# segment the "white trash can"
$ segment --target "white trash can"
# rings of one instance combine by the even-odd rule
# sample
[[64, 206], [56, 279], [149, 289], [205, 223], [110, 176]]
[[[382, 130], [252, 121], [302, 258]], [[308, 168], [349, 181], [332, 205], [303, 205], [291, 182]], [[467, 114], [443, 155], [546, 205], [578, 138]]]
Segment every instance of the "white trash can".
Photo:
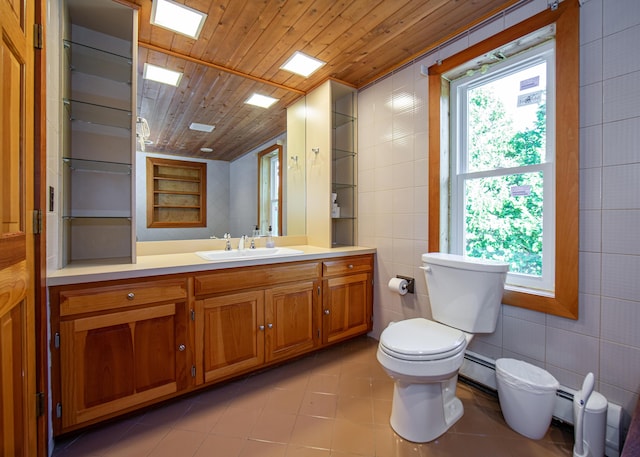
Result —
[[539, 439], [544, 436], [550, 424], [556, 399], [556, 392], [559, 387], [558, 381], [549, 373], [543, 369], [520, 360], [506, 358], [496, 359], [496, 378], [500, 405], [505, 420], [510, 427], [517, 432], [532, 439]]

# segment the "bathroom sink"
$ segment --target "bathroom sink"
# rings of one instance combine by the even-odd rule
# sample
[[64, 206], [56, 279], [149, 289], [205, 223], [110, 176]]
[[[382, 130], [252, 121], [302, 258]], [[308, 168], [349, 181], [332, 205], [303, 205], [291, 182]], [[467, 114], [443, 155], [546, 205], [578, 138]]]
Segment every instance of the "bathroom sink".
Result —
[[276, 247], [274, 248], [265, 248], [245, 249], [240, 251], [236, 249], [229, 251], [220, 250], [204, 251], [199, 251], [194, 253], [203, 259], [212, 261], [219, 260], [247, 260], [260, 258], [279, 257], [294, 255], [299, 255], [304, 253], [304, 251], [285, 247]]

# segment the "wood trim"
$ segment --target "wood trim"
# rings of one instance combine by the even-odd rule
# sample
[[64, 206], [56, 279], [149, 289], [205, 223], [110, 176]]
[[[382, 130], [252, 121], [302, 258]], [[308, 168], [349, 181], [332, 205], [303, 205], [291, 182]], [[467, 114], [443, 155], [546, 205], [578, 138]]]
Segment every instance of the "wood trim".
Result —
[[440, 188], [441, 184], [440, 159], [442, 148], [446, 146], [441, 137], [441, 105], [447, 100], [442, 97], [443, 84], [441, 74], [475, 57], [552, 23], [556, 22], [556, 124], [563, 123], [556, 130], [556, 234], [555, 297], [545, 297], [513, 291], [505, 291], [503, 303], [546, 313], [574, 319], [578, 319], [579, 214], [579, 9], [577, 2], [561, 2], [555, 11], [548, 9], [531, 18], [461, 52], [433, 66], [429, 70], [429, 219], [428, 251], [433, 252], [440, 250]]
[[24, 232], [13, 234], [0, 236], [0, 252], [2, 252], [2, 256], [0, 256], [0, 270], [25, 260], [25, 255], [26, 237]]
[[142, 47], [171, 56], [178, 58], [197, 64], [227, 72], [234, 75], [239, 76], [261, 83], [301, 95], [305, 95], [305, 91], [300, 90], [262, 78], [251, 75], [225, 66], [210, 62], [168, 49], [140, 40], [138, 40], [138, 46]]

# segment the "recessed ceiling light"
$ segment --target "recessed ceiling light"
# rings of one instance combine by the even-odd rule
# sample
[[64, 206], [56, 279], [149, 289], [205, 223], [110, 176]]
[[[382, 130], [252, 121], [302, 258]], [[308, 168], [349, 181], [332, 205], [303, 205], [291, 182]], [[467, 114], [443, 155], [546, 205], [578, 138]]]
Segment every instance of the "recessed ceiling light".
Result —
[[194, 122], [190, 124], [189, 129], [202, 132], [206, 132], [209, 133], [213, 131], [215, 127], [214, 125], [203, 124]]
[[208, 147], [203, 147], [199, 149], [201, 150], [200, 151], [204, 153], [209, 153], [213, 151], [213, 149]]
[[193, 38], [197, 39], [207, 16], [206, 14], [170, 0], [153, 0], [150, 23], [159, 26]]
[[325, 64], [325, 62], [307, 55], [299, 51], [297, 51], [279, 68], [307, 77]]
[[182, 73], [176, 71], [170, 70], [150, 64], [144, 62], [144, 67], [143, 78], [146, 79], [166, 84], [178, 87], [182, 77]]
[[254, 93], [250, 98], [245, 101], [245, 103], [264, 108], [268, 108], [276, 102], [278, 101], [278, 99]]

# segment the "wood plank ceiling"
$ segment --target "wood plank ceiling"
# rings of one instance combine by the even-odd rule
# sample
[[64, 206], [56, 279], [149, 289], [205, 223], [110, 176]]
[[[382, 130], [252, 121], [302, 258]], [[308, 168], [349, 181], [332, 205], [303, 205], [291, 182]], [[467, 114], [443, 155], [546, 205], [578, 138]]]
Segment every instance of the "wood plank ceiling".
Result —
[[[132, 0], [139, 8], [138, 115], [147, 119], [153, 144], [146, 145], [146, 151], [230, 161], [286, 131], [286, 106], [327, 79], [333, 78], [358, 88], [372, 81], [482, 19], [516, 2], [514, 0], [177, 0], [208, 15], [198, 40], [194, 40], [150, 24], [152, 0]], [[325, 65], [307, 79], [279, 68], [296, 50], [325, 61]], [[144, 61], [185, 73], [178, 88], [142, 79]], [[243, 103], [254, 92], [278, 98], [279, 102], [267, 110]], [[212, 133], [195, 132], [187, 128], [193, 122], [216, 125]], [[210, 153], [200, 152], [203, 147], [213, 149]], [[220, 70], [220, 66], [232, 70], [236, 74]]]

